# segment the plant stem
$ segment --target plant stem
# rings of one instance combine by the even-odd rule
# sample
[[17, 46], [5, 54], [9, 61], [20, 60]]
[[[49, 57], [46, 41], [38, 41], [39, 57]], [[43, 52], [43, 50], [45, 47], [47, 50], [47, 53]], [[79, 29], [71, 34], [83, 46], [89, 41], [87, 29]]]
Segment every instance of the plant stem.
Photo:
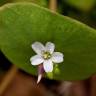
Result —
[[49, 0], [49, 9], [53, 11], [54, 12], [56, 12], [57, 8], [57, 0]]
[[8, 85], [10, 84], [18, 70], [16, 66], [14, 65], [12, 65], [12, 66], [7, 73], [3, 79], [0, 86], [0, 96], [2, 96], [3, 92], [7, 89]]

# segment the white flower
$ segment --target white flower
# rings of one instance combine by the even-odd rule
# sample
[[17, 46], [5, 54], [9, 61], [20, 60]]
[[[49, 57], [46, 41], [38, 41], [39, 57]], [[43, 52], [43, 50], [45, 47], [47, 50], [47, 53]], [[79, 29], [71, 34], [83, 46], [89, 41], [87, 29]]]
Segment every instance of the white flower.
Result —
[[64, 55], [60, 52], [54, 52], [55, 46], [53, 43], [49, 42], [47, 42], [45, 46], [39, 42], [36, 42], [32, 44], [32, 49], [38, 54], [36, 55], [31, 57], [30, 60], [32, 65], [36, 65], [43, 64], [44, 71], [47, 72], [52, 72], [53, 70], [53, 64], [55, 63], [59, 63], [63, 62], [64, 58], [63, 60]]

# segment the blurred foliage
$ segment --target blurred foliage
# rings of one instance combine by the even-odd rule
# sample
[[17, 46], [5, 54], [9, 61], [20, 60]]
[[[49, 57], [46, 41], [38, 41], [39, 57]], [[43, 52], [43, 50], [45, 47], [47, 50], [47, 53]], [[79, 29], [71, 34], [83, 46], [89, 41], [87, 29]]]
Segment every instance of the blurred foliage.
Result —
[[11, 1], [9, 0], [0, 0], [0, 6], [1, 6]]
[[9, 61], [0, 50], [0, 72], [2, 72], [2, 70], [8, 70], [10, 68], [11, 64], [11, 62], [9, 62]]
[[95, 0], [64, 0], [62, 1], [66, 2], [70, 5], [77, 8], [78, 9], [83, 11], [87, 11], [91, 10], [94, 6], [95, 2]]
[[31, 2], [37, 4], [41, 6], [46, 7], [48, 6], [48, 1], [46, 0], [12, 0], [12, 2]]
[[[86, 10], [85, 12], [85, 10], [81, 10], [76, 7], [75, 7], [71, 5], [67, 2], [65, 1], [67, 0], [58, 0], [58, 9], [59, 7], [58, 12], [60, 13], [67, 16], [71, 17], [80, 21], [94, 28], [96, 28], [96, 1], [94, 1], [94, 3], [92, 7], [91, 6], [90, 10]], [[86, 3], [87, 5], [87, 0]]]

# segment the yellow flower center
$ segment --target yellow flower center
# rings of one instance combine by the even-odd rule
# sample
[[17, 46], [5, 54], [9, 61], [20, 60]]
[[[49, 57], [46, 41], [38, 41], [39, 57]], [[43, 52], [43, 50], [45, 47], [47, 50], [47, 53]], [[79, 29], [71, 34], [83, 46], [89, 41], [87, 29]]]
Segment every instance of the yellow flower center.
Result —
[[51, 58], [51, 54], [48, 52], [44, 52], [43, 54], [43, 58], [46, 59], [47, 59]]

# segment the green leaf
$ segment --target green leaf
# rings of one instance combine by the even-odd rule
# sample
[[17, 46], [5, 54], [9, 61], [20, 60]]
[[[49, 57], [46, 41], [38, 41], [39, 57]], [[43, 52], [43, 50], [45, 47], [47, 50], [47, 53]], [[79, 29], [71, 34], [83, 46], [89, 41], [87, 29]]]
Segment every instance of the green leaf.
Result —
[[1, 6], [11, 1], [12, 0], [0, 0], [0, 6]]
[[95, 4], [95, 0], [62, 0], [66, 2], [70, 5], [77, 8], [78, 9], [84, 11], [91, 11], [89, 10], [93, 8]]
[[31, 44], [36, 41], [42, 42], [44, 44], [49, 41], [53, 42], [56, 46], [56, 50], [54, 51], [58, 51], [64, 53], [64, 62], [58, 65], [56, 71], [54, 68], [53, 75], [53, 79], [60, 80], [78, 80], [87, 78], [96, 72], [96, 30], [93, 29], [75, 20], [65, 16], [59, 15], [60, 14], [50, 12], [49, 10], [30, 3], [17, 3], [15, 4], [10, 4], [3, 6], [0, 10], [0, 47], [2, 51], [5, 55], [12, 63], [17, 65], [20, 68], [31, 74], [37, 74], [37, 67], [30, 64], [30, 57], [36, 54], [31, 48]]

